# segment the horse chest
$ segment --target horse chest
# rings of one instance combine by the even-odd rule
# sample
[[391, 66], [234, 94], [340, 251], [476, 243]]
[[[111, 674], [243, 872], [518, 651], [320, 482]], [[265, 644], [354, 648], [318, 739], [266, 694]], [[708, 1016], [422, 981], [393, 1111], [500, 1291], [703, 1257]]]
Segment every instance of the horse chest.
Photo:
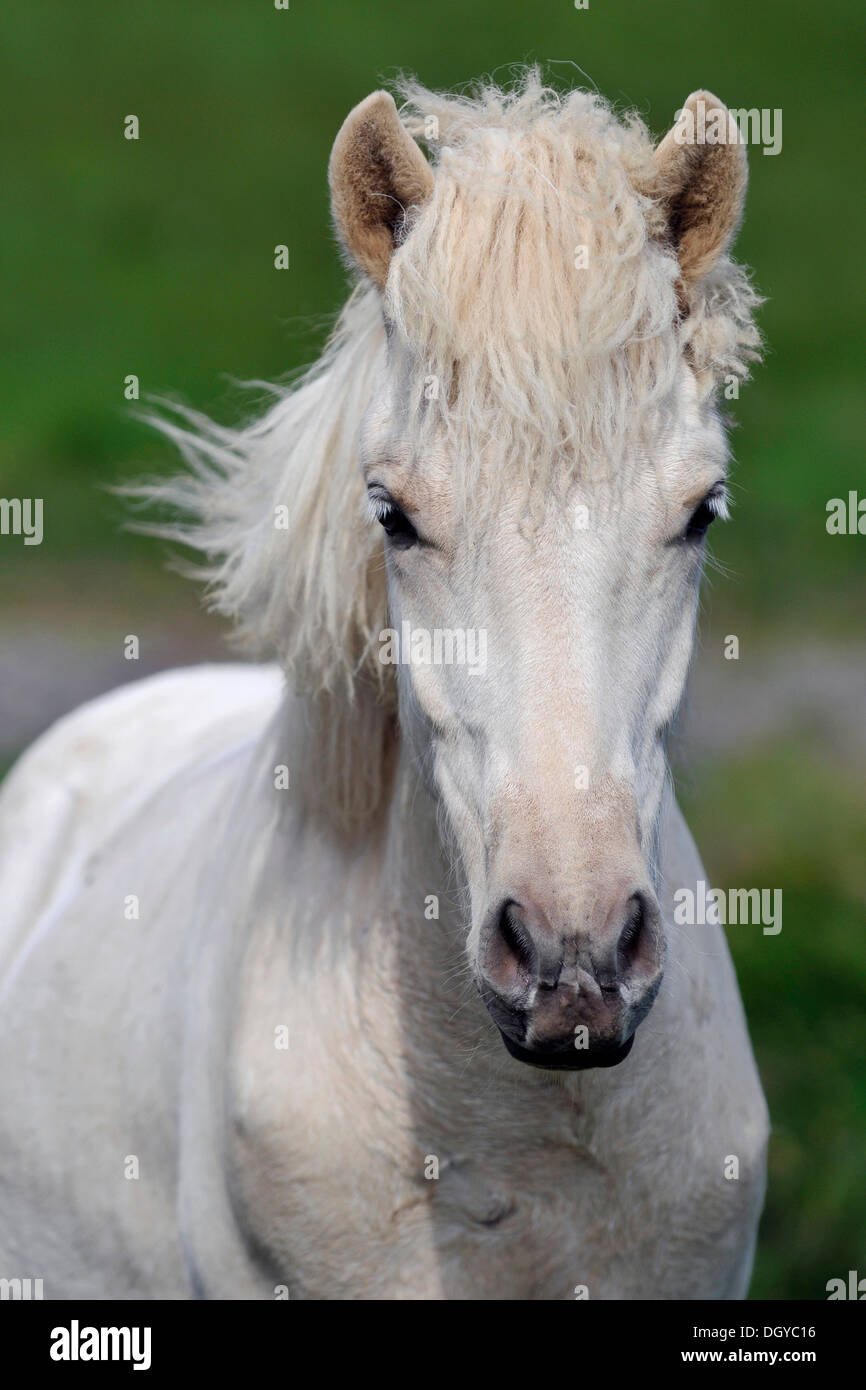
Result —
[[632, 1219], [645, 1229], [647, 1214], [623, 1209], [613, 1176], [575, 1132], [572, 1113], [509, 1116], [506, 1104], [486, 1113], [477, 1096], [473, 1107], [443, 1098], [429, 1109], [411, 1089], [396, 1096], [388, 1085], [373, 1089], [357, 1079], [315, 1105], [295, 1087], [293, 1113], [280, 1115], [258, 1108], [234, 1126], [234, 1164], [248, 1227], [256, 1245], [270, 1249], [275, 1281], [288, 1283], [292, 1297], [323, 1299], [348, 1298], [570, 1298], [578, 1285], [598, 1290], [610, 1282], [611, 1250], [621, 1249]]
[[[468, 1032], [456, 1040], [417, 1006], [412, 1016], [376, 978], [359, 997], [356, 977], [327, 976], [328, 989], [293, 990], [267, 958], [248, 997], [236, 1051], [232, 1165], [251, 1245], [267, 1252], [272, 1277], [300, 1298], [441, 1298], [530, 1299], [721, 1296], [748, 1241], [760, 1179], [763, 1131], [760, 1095], [736, 1085], [726, 1101], [701, 1066], [693, 1077], [682, 1067], [676, 1083], [653, 1092], [654, 1065], [648, 1047], [636, 1063], [642, 1074], [586, 1073], [573, 1085], [518, 1068]], [[263, 1046], [262, 1018], [292, 1018], [290, 1047]], [[745, 1176], [734, 1184], [724, 1180], [723, 1165], [734, 1135]]]
[[533, 1096], [477, 1093], [474, 1106], [462, 1097], [424, 1097], [410, 1088], [397, 1095], [387, 1081], [373, 1088], [355, 1076], [317, 1100], [294, 1089], [297, 1110], [236, 1125], [235, 1169], [250, 1232], [257, 1246], [270, 1249], [275, 1282], [287, 1283], [293, 1297], [320, 1299], [559, 1299], [651, 1297], [723, 1297], [727, 1279], [735, 1277], [743, 1224], [751, 1221], [754, 1187], [748, 1176], [737, 1185], [719, 1181], [710, 1166], [704, 1170], [684, 1144], [678, 1151], [670, 1117], [654, 1129], [640, 1125], [632, 1113], [622, 1117], [624, 1129], [595, 1121], [557, 1092]]

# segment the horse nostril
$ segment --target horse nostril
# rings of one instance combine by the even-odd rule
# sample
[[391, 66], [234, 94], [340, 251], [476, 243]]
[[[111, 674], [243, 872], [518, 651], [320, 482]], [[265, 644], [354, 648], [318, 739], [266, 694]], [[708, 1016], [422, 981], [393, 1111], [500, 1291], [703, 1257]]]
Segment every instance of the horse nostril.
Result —
[[651, 946], [646, 903], [642, 894], [636, 893], [630, 901], [631, 912], [620, 936], [617, 946], [617, 954], [620, 971], [625, 975], [645, 959]]
[[503, 903], [496, 916], [488, 950], [488, 966], [501, 985], [512, 986], [532, 975], [534, 967], [535, 955], [530, 934], [520, 915], [519, 905], [510, 898]]
[[515, 962], [526, 970], [531, 970], [533, 962], [533, 950], [528, 931], [518, 914], [518, 905], [512, 900], [508, 900], [500, 910], [498, 927], [503, 943]]

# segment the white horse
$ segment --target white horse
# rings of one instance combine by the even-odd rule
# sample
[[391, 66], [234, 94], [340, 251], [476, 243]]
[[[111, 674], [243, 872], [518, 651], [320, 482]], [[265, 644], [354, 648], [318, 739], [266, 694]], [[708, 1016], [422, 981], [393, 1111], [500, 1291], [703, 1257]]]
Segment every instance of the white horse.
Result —
[[[49, 730], [9, 776], [0, 808], [3, 907], [0, 946], [0, 1277], [43, 1278], [46, 1297], [397, 1299], [741, 1298], [747, 1290], [763, 1193], [767, 1115], [722, 929], [673, 925], [672, 894], [705, 876], [666, 777], [665, 741], [689, 667], [706, 528], [725, 511], [725, 439], [713, 398], [756, 357], [755, 294], [727, 254], [744, 202], [746, 155], [735, 137], [696, 145], [677, 126], [655, 149], [644, 128], [583, 91], [557, 97], [530, 71], [516, 89], [450, 99], [407, 85], [403, 110], [378, 91], [352, 111], [335, 142], [329, 173], [338, 236], [362, 278], [320, 363], [257, 423], [237, 434], [194, 416], [164, 424], [193, 466], [156, 494], [181, 509], [170, 531], [201, 550], [215, 603], [276, 666], [203, 667], [153, 678], [99, 699]], [[727, 115], [709, 93], [695, 93], [685, 111]]]

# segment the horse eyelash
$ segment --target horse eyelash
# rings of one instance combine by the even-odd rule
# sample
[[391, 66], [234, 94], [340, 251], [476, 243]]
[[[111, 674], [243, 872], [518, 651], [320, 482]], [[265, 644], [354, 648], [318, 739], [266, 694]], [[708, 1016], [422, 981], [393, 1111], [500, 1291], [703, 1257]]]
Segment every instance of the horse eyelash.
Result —
[[721, 485], [718, 490], [711, 493], [705, 500], [706, 504], [713, 513], [716, 518], [722, 521], [728, 521], [730, 517], [730, 494], [725, 486]]
[[369, 521], [380, 523], [396, 510], [395, 503], [377, 494], [368, 494], [366, 501], [366, 513]]

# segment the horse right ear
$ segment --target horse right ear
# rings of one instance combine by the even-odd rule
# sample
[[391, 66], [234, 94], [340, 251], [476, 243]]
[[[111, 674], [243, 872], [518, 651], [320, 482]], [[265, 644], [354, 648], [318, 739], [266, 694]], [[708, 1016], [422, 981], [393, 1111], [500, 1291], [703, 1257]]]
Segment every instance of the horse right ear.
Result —
[[690, 94], [673, 129], [662, 140], [655, 153], [659, 194], [668, 214], [669, 226], [685, 285], [695, 284], [710, 272], [729, 247], [737, 231], [742, 214], [748, 176], [746, 152], [736, 121], [721, 101], [705, 90]]
[[381, 288], [385, 286], [392, 253], [399, 242], [407, 212], [422, 205], [433, 191], [433, 173], [421, 150], [403, 126], [391, 94], [377, 90], [352, 110], [338, 133], [330, 159], [329, 170], [332, 210], [339, 237], [351, 260]]

